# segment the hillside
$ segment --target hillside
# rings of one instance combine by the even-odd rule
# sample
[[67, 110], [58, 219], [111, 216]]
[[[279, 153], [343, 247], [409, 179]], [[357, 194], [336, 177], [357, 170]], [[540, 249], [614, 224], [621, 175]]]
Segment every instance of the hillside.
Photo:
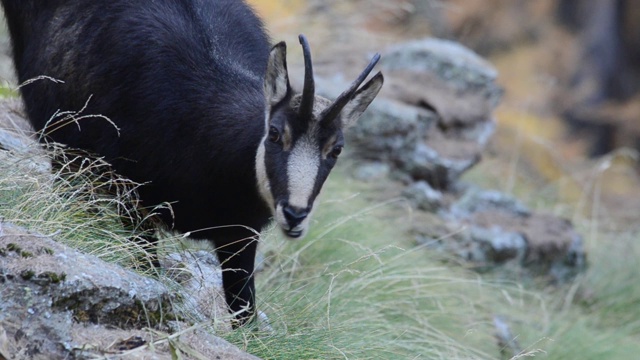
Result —
[[[114, 358], [210, 359], [219, 348], [223, 358], [318, 359], [632, 359], [640, 352], [640, 293], [638, 261], [639, 252], [638, 152], [620, 147], [600, 157], [588, 157], [591, 142], [573, 134], [555, 103], [562, 92], [559, 71], [576, 59], [575, 55], [548, 49], [573, 50], [574, 40], [550, 18], [555, 1], [543, 1], [514, 10], [501, 1], [492, 1], [497, 11], [487, 14], [477, 1], [422, 2], [254, 0], [274, 39], [287, 41], [292, 80], [299, 88], [302, 72], [297, 33], [305, 33], [312, 44], [319, 91], [333, 97], [376, 51], [382, 53], [381, 67], [386, 79], [384, 91], [358, 125], [350, 130], [345, 155], [326, 183], [309, 236], [298, 242], [285, 241], [276, 230], [266, 231], [261, 242], [257, 280], [258, 306], [264, 315], [258, 325], [230, 331], [226, 311], [220, 308], [219, 273], [212, 259], [179, 234], [166, 234], [162, 249], [168, 260], [157, 274], [140, 262], [145, 253], [132, 244], [116, 209], [128, 193], [115, 197], [99, 192], [103, 185], [88, 172], [68, 182], [56, 181], [47, 164], [50, 153], [41, 152], [33, 140], [5, 130], [27, 129], [15, 102], [2, 100], [0, 123], [0, 311], [0, 358], [52, 358], [54, 352], [81, 359]], [[45, 270], [40, 261], [63, 253], [103, 275], [108, 283], [93, 282], [94, 290], [107, 296], [78, 301], [73, 289], [90, 285], [73, 283], [74, 270]], [[130, 294], [132, 290], [118, 283], [114, 290], [108, 282], [125, 275], [149, 301], [117, 304], [106, 301], [113, 293]], [[25, 293], [77, 300], [79, 305], [35, 303]], [[6, 58], [0, 62], [0, 71], [7, 82], [2, 93], [16, 96]], [[455, 45], [440, 42], [410, 43], [437, 34], [456, 40]], [[401, 64], [402, 54], [419, 57], [419, 69]], [[52, 332], [54, 322], [71, 326], [60, 333]], [[458, 48], [462, 42], [485, 56]], [[48, 355], [43, 344], [60, 345]], [[30, 316], [30, 311], [42, 311], [43, 316]]]

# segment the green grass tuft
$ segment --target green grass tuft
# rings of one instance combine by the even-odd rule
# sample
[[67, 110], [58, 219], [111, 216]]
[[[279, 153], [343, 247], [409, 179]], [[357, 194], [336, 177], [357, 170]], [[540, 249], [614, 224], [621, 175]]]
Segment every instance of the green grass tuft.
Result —
[[64, 168], [52, 173], [48, 165], [49, 155], [34, 146], [33, 152], [19, 154], [3, 152], [0, 163], [0, 215], [3, 220], [51, 236], [72, 247], [126, 267], [135, 268], [145, 267], [139, 260], [148, 258], [145, 250], [130, 240], [142, 234], [126, 223], [140, 223], [139, 214], [125, 210], [131, 207], [127, 203], [134, 200], [135, 185], [118, 177], [108, 178], [96, 176], [96, 170], [105, 168], [105, 164], [99, 159], [81, 161], [77, 172], [70, 173]]

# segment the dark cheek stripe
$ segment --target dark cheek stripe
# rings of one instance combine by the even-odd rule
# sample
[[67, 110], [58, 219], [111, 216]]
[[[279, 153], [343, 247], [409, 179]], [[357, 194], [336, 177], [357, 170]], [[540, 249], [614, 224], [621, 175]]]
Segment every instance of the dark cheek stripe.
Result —
[[272, 195], [276, 206], [278, 201], [288, 199], [288, 180], [287, 169], [288, 153], [272, 154], [267, 152], [265, 155], [265, 162], [267, 177], [271, 190]]
[[328, 168], [326, 164], [322, 164], [319, 168], [318, 174], [316, 176], [316, 181], [315, 181], [312, 199], [313, 200], [315, 199], [321, 190], [332, 168]]

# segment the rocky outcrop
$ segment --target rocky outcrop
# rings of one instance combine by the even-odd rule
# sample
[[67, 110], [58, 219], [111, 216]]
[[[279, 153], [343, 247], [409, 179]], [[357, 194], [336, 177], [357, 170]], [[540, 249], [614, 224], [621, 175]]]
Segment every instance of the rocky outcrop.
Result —
[[[42, 235], [33, 233], [7, 223], [0, 222], [0, 358], [15, 359], [59, 359], [68, 358], [81, 359], [108, 356], [136, 359], [150, 358], [159, 359], [172, 359], [172, 353], [179, 353], [184, 358], [192, 358], [193, 354], [209, 359], [256, 359], [223, 340], [214, 336], [210, 329], [215, 322], [229, 320], [225, 307], [212, 305], [216, 297], [211, 294], [211, 288], [219, 289], [219, 284], [200, 277], [217, 271], [219, 280], [219, 267], [204, 261], [192, 263], [203, 256], [172, 256], [174, 265], [181, 265], [167, 271], [182, 271], [178, 283], [187, 283], [186, 290], [175, 283], [171, 288], [156, 280], [136, 274], [115, 264], [107, 263], [94, 256], [81, 253]], [[208, 313], [186, 311], [193, 309], [199, 310], [198, 306], [184, 306], [202, 303], [204, 298], [208, 299]], [[191, 327], [185, 320], [196, 316], [201, 317], [202, 325]]]
[[480, 269], [506, 264], [515, 265], [534, 275], [547, 276], [551, 282], [564, 282], [569, 280], [586, 267], [586, 255], [581, 237], [575, 230], [569, 221], [552, 215], [533, 212], [514, 198], [496, 191], [470, 187], [449, 206], [438, 208], [446, 226], [438, 228], [431, 228], [416, 224], [413, 230], [418, 243], [445, 250], [473, 264]]
[[32, 137], [33, 131], [23, 113], [21, 101], [18, 99], [0, 99], [0, 161], [15, 161], [15, 154], [19, 154], [24, 168], [40, 173], [49, 173], [50, 169], [50, 162], [48, 157], [36, 146]]
[[[385, 76], [385, 85], [381, 95], [348, 133], [350, 147], [355, 145], [354, 154], [364, 162], [353, 171], [357, 178], [372, 181], [387, 173], [407, 185], [402, 193], [416, 209], [438, 214], [442, 220], [443, 226], [415, 224], [414, 233], [419, 243], [432, 245], [456, 255], [481, 267], [515, 263], [532, 273], [546, 275], [555, 281], [564, 281], [585, 267], [586, 257], [580, 236], [568, 221], [549, 215], [534, 213], [510, 196], [494, 191], [482, 190], [459, 183], [460, 177], [481, 159], [482, 153], [494, 130], [493, 112], [500, 100], [503, 90], [496, 84], [497, 72], [493, 67], [473, 52], [456, 43], [434, 39], [425, 39], [397, 45], [387, 50], [383, 55], [381, 63]], [[321, 91], [330, 96], [335, 96], [339, 87], [321, 79], [318, 83]]]
[[[453, 42], [434, 39], [429, 39], [398, 45], [388, 50], [380, 62], [385, 75], [385, 84], [381, 94], [359, 121], [348, 133], [349, 143], [356, 145], [356, 154], [365, 159], [387, 162], [403, 173], [409, 181], [425, 181], [437, 189], [449, 189], [456, 184], [461, 175], [479, 161], [483, 150], [495, 127], [492, 113], [502, 95], [502, 90], [495, 82], [497, 74], [491, 65], [469, 50]], [[334, 80], [318, 79], [319, 91], [328, 97], [336, 96], [344, 85]]]

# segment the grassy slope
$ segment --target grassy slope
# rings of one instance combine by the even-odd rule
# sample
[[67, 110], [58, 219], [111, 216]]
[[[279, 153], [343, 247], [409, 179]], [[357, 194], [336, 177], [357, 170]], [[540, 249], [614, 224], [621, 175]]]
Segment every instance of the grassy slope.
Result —
[[[326, 186], [323, 200], [312, 231], [306, 240], [294, 243], [282, 241], [272, 235], [265, 241], [264, 250], [269, 267], [258, 279], [258, 289], [262, 306], [268, 314], [276, 331], [272, 334], [235, 334], [240, 339], [248, 335], [247, 350], [268, 358], [390, 358], [486, 358], [493, 352], [491, 318], [498, 304], [508, 306], [507, 299], [479, 278], [460, 269], [452, 269], [431, 258], [425, 249], [415, 249], [399, 230], [403, 227], [400, 223], [410, 215], [398, 202], [370, 203], [361, 193], [371, 190], [365, 185], [354, 183], [344, 175], [344, 169], [338, 169]], [[515, 291], [513, 296], [520, 298], [524, 295]]]
[[[438, 359], [499, 358], [499, 353], [493, 321], [496, 314], [508, 320], [520, 346], [538, 357], [556, 359], [628, 359], [640, 352], [640, 287], [635, 280], [640, 270], [634, 263], [640, 253], [637, 234], [596, 232], [597, 236], [588, 238], [591, 266], [585, 275], [563, 288], [527, 288], [515, 283], [504, 284], [465, 270], [459, 266], [443, 261], [426, 249], [416, 247], [402, 231], [414, 217], [402, 201], [372, 200], [367, 194], [378, 190], [372, 186], [351, 180], [346, 174], [349, 164], [344, 164], [334, 172], [325, 189], [309, 238], [296, 242], [283, 241], [274, 230], [268, 233], [262, 247], [265, 269], [258, 277], [259, 306], [269, 317], [275, 331], [266, 333], [246, 328], [223, 336], [250, 352], [267, 359], [403, 359], [407, 358]], [[131, 254], [132, 246], [115, 213], [116, 200], [100, 196], [81, 178], [74, 184], [52, 183], [49, 175], [31, 173], [23, 159], [3, 157], [0, 163], [0, 217], [36, 229], [110, 260], [130, 266], [136, 262]]]
[[[599, 188], [591, 189], [574, 185], [567, 190], [567, 183], [573, 182], [575, 175], [565, 169], [561, 177], [554, 182], [535, 180], [528, 164], [509, 164], [501, 158], [506, 152], [504, 147], [499, 147], [497, 156], [491, 156], [467, 176], [467, 180], [502, 189], [510, 188], [515, 195], [540, 211], [551, 212], [570, 218], [583, 236], [588, 257], [589, 269], [572, 283], [559, 287], [534, 288], [545, 298], [549, 310], [548, 317], [534, 316], [518, 326], [519, 333], [530, 341], [543, 335], [551, 340], [545, 348], [547, 353], [544, 358], [565, 359], [636, 359], [640, 346], [637, 341], [639, 335], [640, 287], [637, 281], [640, 270], [636, 264], [640, 254], [640, 228], [635, 224], [625, 223], [621, 224], [599, 199], [601, 192]], [[586, 171], [600, 178], [596, 182], [620, 181], [620, 174], [600, 172], [603, 160], [598, 160]], [[603, 215], [597, 217], [585, 216], [586, 212]]]
[[496, 314], [507, 319], [520, 346], [531, 355], [553, 359], [630, 359], [640, 351], [640, 345], [636, 340], [639, 334], [640, 288], [635, 280], [639, 271], [633, 264], [640, 252], [636, 234], [598, 234], [599, 243], [587, 238], [591, 266], [587, 272], [573, 283], [557, 288], [529, 288], [523, 291], [520, 284], [499, 284], [445, 263], [425, 249], [416, 248], [401, 231], [403, 221], [409, 221], [410, 213], [397, 204], [372, 202], [362, 195], [372, 187], [351, 181], [341, 168], [328, 183], [314, 229], [307, 240], [297, 243], [283, 243], [271, 236], [264, 246], [270, 266], [259, 278], [260, 299], [276, 330], [275, 334], [240, 333], [231, 335], [231, 339], [251, 352], [267, 358], [390, 358], [496, 358], [500, 357], [492, 319]]
[[[410, 221], [410, 213], [398, 203], [370, 202], [363, 194], [372, 190], [370, 186], [354, 182], [347, 177], [344, 169], [339, 169], [328, 183], [314, 229], [306, 241], [285, 244], [272, 235], [264, 245], [270, 267], [259, 278], [258, 284], [261, 303], [276, 329], [276, 334], [241, 333], [230, 336], [241, 346], [266, 358], [410, 358], [499, 358], [493, 323], [494, 315], [506, 317], [513, 326], [514, 334], [525, 351], [545, 350], [539, 356], [558, 359], [577, 358], [623, 359], [640, 349], [632, 340], [637, 333], [617, 327], [626, 321], [622, 315], [609, 327], [604, 320], [609, 316], [593, 310], [600, 299], [591, 298], [589, 307], [573, 304], [579, 293], [586, 291], [600, 292], [598, 287], [611, 285], [612, 278], [604, 274], [606, 266], [593, 257], [590, 271], [575, 283], [559, 289], [523, 289], [517, 284], [499, 284], [443, 262], [427, 250], [417, 248], [401, 231], [403, 222]], [[624, 290], [631, 284], [627, 274], [635, 268], [624, 267], [628, 272], [609, 271]], [[607, 298], [617, 304], [629, 295], [622, 293], [620, 298]]]

